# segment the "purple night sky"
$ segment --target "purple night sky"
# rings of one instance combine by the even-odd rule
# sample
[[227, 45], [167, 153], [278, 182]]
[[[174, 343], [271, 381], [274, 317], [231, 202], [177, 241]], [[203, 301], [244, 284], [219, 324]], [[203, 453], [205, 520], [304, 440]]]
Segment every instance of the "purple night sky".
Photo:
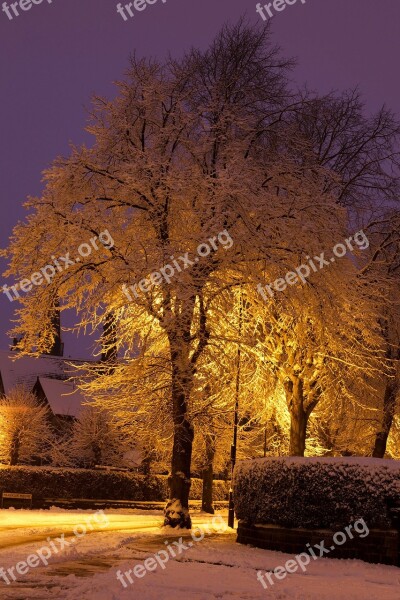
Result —
[[[0, 73], [3, 90], [0, 116], [2, 177], [1, 182], [1, 247], [5, 247], [14, 224], [25, 215], [21, 205], [27, 196], [41, 194], [41, 172], [58, 154], [68, 154], [68, 143], [91, 142], [83, 130], [86, 120], [85, 109], [93, 93], [112, 96], [114, 92], [113, 81], [121, 78], [126, 68], [129, 54], [135, 50], [141, 55], [163, 58], [169, 51], [176, 56], [191, 46], [206, 47], [225, 21], [234, 22], [245, 13], [251, 21], [263, 23], [255, 11], [256, 0], [160, 0], [126, 21], [116, 12], [116, 0], [44, 0], [11, 20], [1, 11], [0, 16]], [[359, 86], [364, 96], [367, 111], [375, 111], [384, 103], [399, 113], [400, 79], [398, 75], [400, 8], [399, 0], [310, 0], [304, 3], [298, 2], [275, 15], [272, 20], [274, 39], [286, 56], [298, 57], [299, 65], [293, 73], [294, 80], [320, 92]], [[5, 349], [10, 343], [6, 335], [16, 303], [11, 304], [5, 295], [1, 293], [0, 301], [1, 319], [0, 348]], [[66, 355], [87, 355], [90, 341], [66, 338]], [[2, 283], [14, 283], [3, 279]]]

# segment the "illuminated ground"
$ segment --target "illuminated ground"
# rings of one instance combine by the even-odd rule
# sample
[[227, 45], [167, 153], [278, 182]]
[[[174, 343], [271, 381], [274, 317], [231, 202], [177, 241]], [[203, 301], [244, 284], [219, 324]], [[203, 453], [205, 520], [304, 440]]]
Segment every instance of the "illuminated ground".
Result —
[[165, 569], [158, 568], [124, 588], [116, 577], [117, 570], [127, 571], [158, 551], [166, 548], [165, 542], [173, 543], [182, 533], [160, 530], [162, 516], [159, 512], [121, 511], [106, 511], [108, 523], [78, 539], [73, 532], [76, 526], [85, 523], [92, 511], [0, 511], [0, 567], [11, 568], [63, 533], [69, 544], [64, 550], [52, 555], [47, 566], [38, 566], [8, 585], [0, 578], [0, 596], [1, 600], [127, 600], [174, 600], [255, 599], [268, 598], [278, 600], [400, 600], [400, 569], [352, 561], [321, 559], [311, 564], [305, 573], [291, 574], [265, 591], [256, 578], [257, 571], [267, 571], [284, 564], [289, 555], [241, 546], [235, 543], [235, 534], [228, 529], [215, 534], [209, 516], [198, 513], [194, 518], [195, 524], [211, 532], [195, 544], [188, 535], [184, 536], [186, 548], [191, 540], [193, 546], [165, 564]]

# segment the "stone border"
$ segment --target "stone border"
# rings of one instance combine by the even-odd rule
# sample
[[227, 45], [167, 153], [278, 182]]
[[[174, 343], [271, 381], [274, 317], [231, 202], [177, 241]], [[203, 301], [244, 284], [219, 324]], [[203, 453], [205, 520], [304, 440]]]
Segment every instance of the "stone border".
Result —
[[[333, 544], [334, 531], [319, 529], [293, 529], [272, 525], [249, 525], [243, 521], [239, 521], [237, 532], [237, 543], [248, 544], [261, 548], [292, 554], [298, 554], [309, 551], [305, 544], [313, 545], [318, 544], [323, 540], [329, 549]], [[400, 566], [400, 555], [399, 532], [393, 529], [389, 530], [383, 530], [371, 529], [368, 537], [364, 538], [355, 537], [342, 546], [337, 546], [329, 554], [329, 558], [354, 559], [359, 559], [366, 562]]]

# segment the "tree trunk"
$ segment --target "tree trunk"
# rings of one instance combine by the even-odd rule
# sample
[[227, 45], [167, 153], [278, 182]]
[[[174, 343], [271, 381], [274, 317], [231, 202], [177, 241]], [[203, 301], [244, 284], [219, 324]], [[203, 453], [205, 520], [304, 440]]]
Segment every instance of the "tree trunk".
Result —
[[[188, 404], [193, 384], [197, 362], [208, 342], [209, 333], [206, 326], [206, 313], [203, 302], [200, 283], [198, 283], [196, 293], [192, 294], [190, 298], [176, 299], [176, 306], [179, 316], [173, 319], [170, 309], [166, 309], [168, 316], [173, 321], [166, 329], [169, 341], [171, 360], [171, 392], [174, 433], [171, 472], [169, 479], [170, 498], [165, 509], [165, 515], [164, 524], [174, 527], [191, 528], [191, 519], [189, 513], [189, 495], [191, 483], [191, 464], [194, 433], [193, 427], [188, 418]], [[197, 296], [199, 303], [199, 311], [200, 315], [197, 347], [193, 348], [191, 331]]]
[[100, 447], [98, 443], [94, 441], [92, 443], [92, 449], [94, 456], [94, 465], [92, 466], [101, 465], [102, 459], [102, 452]]
[[191, 464], [192, 448], [194, 433], [191, 424], [184, 418], [180, 424], [175, 426], [171, 469], [171, 473], [168, 479], [170, 494], [170, 498], [166, 506], [164, 524], [172, 527], [191, 528], [191, 519], [189, 513], [189, 495], [191, 484]]
[[19, 460], [20, 444], [19, 434], [20, 433], [16, 432], [13, 435], [11, 444], [10, 459], [10, 465], [12, 466], [17, 465]]
[[206, 453], [206, 464], [202, 473], [203, 484], [202, 493], [202, 510], [207, 513], [214, 514], [213, 501], [213, 465], [215, 454], [215, 435], [209, 433], [205, 435]]
[[103, 326], [102, 341], [102, 347], [101, 362], [111, 364], [109, 372], [112, 373], [118, 358], [117, 339], [117, 328], [115, 316], [113, 313], [108, 313]]
[[383, 405], [383, 417], [380, 431], [377, 432], [372, 456], [378, 458], [384, 458], [388, 439], [392, 425], [395, 413], [397, 392], [399, 391], [399, 380], [389, 380], [386, 386]]
[[170, 494], [170, 498], [166, 506], [164, 524], [172, 527], [191, 528], [191, 519], [189, 513], [189, 495], [191, 483], [191, 464], [194, 430], [187, 418], [187, 405], [193, 380], [193, 372], [190, 367], [189, 358], [189, 349], [183, 341], [179, 347], [171, 343], [172, 381], [172, 395], [174, 430], [173, 449], [172, 456], [171, 473], [168, 479]]
[[294, 456], [304, 456], [306, 445], [306, 435], [308, 420], [308, 418], [301, 405], [297, 410], [291, 412], [290, 441], [289, 455]]
[[149, 475], [151, 471], [151, 465], [155, 458], [155, 453], [147, 447], [146, 447], [144, 451], [144, 457], [140, 466], [140, 472], [144, 475]]
[[303, 385], [301, 380], [297, 379], [295, 382], [289, 381], [285, 383], [285, 387], [289, 409], [291, 417], [290, 430], [290, 438], [289, 455], [294, 456], [304, 456], [306, 445], [306, 436], [308, 420], [309, 416], [304, 408], [304, 402]]

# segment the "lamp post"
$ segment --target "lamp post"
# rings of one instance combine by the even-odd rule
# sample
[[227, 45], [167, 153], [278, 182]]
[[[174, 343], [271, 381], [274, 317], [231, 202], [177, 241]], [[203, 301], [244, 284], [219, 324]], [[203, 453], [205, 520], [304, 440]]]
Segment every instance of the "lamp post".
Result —
[[237, 367], [236, 374], [235, 395], [234, 421], [233, 430], [233, 439], [231, 447], [231, 481], [229, 493], [228, 525], [228, 526], [234, 529], [234, 519], [235, 515], [234, 512], [233, 489], [233, 475], [236, 462], [237, 448], [238, 420], [239, 401], [240, 391], [241, 352], [241, 345], [242, 323], [243, 313], [242, 294], [242, 290], [240, 287], [239, 325], [239, 336], [237, 356]]
[[263, 454], [264, 458], [266, 457], [267, 447], [267, 427], [265, 424], [264, 435], [264, 445]]

